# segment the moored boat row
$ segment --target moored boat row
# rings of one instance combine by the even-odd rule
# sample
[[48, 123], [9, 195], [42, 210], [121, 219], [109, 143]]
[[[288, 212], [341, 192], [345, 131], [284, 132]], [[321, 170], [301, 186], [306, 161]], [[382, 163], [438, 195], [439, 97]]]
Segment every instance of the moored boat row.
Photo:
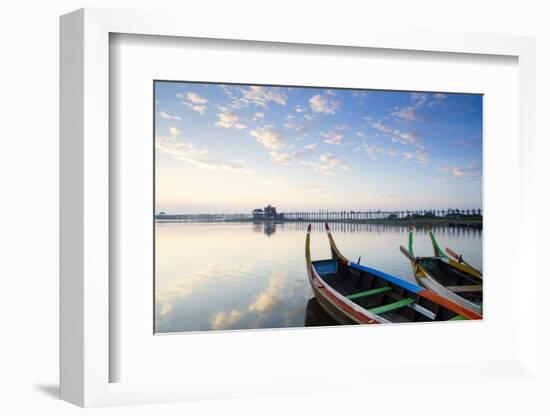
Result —
[[344, 324], [366, 324], [444, 321], [471, 319], [482, 319], [481, 313], [434, 291], [373, 268], [349, 261], [339, 250], [330, 231], [328, 224], [325, 225], [331, 250], [331, 259], [312, 261], [310, 250], [311, 224], [308, 228], [305, 251], [308, 276], [313, 292], [319, 303], [337, 322]]

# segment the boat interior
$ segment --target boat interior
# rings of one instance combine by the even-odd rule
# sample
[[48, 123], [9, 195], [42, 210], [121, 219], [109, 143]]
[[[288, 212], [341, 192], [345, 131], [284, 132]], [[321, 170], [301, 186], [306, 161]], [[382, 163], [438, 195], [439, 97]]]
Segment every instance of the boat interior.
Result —
[[422, 266], [436, 281], [463, 298], [475, 304], [481, 304], [483, 293], [481, 280], [465, 273], [450, 266], [445, 262], [437, 258], [421, 258], [420, 262]]
[[396, 278], [390, 281], [357, 265], [348, 266], [335, 260], [313, 261], [313, 266], [322, 279], [335, 290], [353, 302], [375, 314], [392, 322], [423, 322], [462, 319], [462, 316], [419, 295], [406, 287], [409, 283], [403, 281], [403, 285], [398, 284], [400, 279]]

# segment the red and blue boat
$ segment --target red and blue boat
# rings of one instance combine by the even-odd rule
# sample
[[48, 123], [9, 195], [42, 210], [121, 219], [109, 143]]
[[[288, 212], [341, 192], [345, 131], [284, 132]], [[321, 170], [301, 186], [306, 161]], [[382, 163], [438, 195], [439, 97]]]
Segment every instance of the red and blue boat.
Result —
[[308, 226], [305, 249], [308, 278], [315, 296], [325, 311], [340, 324], [370, 324], [467, 320], [483, 319], [481, 315], [418, 285], [367, 266], [352, 262], [342, 255], [336, 245], [328, 224], [325, 224], [331, 250], [331, 259], [312, 261], [310, 250], [311, 224]]

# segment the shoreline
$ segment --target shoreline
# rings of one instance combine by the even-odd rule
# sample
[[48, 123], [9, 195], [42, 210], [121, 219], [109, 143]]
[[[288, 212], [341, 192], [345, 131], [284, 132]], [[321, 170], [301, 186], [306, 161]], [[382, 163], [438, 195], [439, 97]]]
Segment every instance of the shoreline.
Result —
[[481, 229], [483, 228], [483, 220], [478, 218], [474, 219], [456, 218], [428, 218], [374, 219], [362, 219], [358, 220], [348, 219], [333, 219], [329, 220], [323, 219], [278, 219], [274, 220], [266, 219], [226, 219], [222, 220], [216, 219], [191, 220], [187, 219], [169, 218], [155, 218], [155, 223], [242, 223], [265, 224], [305, 223], [316, 223], [343, 224], [379, 224], [409, 226], [421, 226], [425, 225], [434, 226], [463, 227]]

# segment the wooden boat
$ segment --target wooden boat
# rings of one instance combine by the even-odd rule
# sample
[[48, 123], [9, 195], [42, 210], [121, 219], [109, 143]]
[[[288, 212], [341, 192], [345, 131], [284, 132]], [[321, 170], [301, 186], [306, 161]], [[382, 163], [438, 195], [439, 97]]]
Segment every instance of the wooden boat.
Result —
[[441, 251], [431, 231], [429, 232], [434, 250], [434, 256], [422, 257], [415, 257], [413, 249], [413, 236], [412, 229], [409, 233], [409, 239], [408, 250], [401, 246], [400, 247], [401, 252], [408, 258], [411, 263], [413, 274], [419, 285], [430, 290], [471, 311], [481, 315], [482, 313], [482, 277], [481, 273], [472, 273], [473, 268], [469, 267], [465, 268], [463, 264], [451, 259]]
[[[440, 257], [443, 261], [448, 262], [450, 266], [467, 273], [477, 278], [482, 279], [482, 273], [478, 270], [469, 264], [463, 259], [462, 255], [457, 254], [452, 250], [446, 247], [446, 251], [451, 257], [448, 256], [440, 247], [431, 230], [428, 231], [434, 252], [434, 257]], [[412, 233], [413, 232], [409, 231], [409, 250], [412, 254]]]
[[310, 253], [310, 239], [311, 225], [308, 226], [305, 250], [308, 276], [313, 292], [319, 303], [334, 320], [342, 324], [364, 324], [422, 322], [473, 319], [481, 319], [481, 315], [451, 301], [429, 290], [424, 289], [415, 284], [366, 266], [351, 262], [342, 255], [336, 246], [328, 225], [325, 224], [332, 255], [332, 259], [312, 261]]

